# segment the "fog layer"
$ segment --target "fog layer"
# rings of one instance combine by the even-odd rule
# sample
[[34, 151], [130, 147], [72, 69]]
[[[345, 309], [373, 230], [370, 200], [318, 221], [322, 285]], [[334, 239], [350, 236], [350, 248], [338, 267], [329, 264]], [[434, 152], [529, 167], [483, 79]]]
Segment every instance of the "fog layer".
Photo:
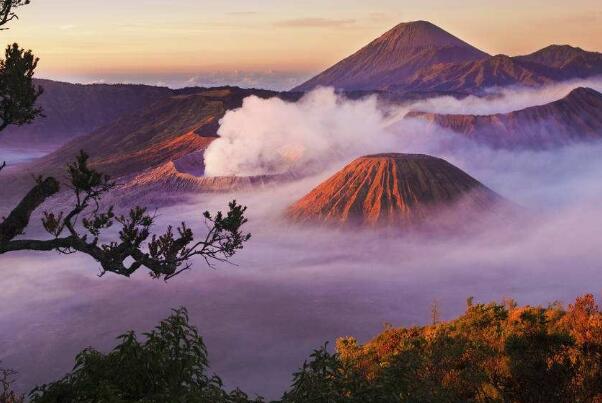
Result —
[[[264, 99], [253, 96], [245, 99], [242, 108], [227, 112], [222, 120], [219, 132], [220, 138], [213, 142], [205, 154], [206, 175], [213, 176], [278, 174], [287, 171], [302, 171], [317, 172], [337, 161], [347, 161], [359, 155], [409, 148], [408, 141], [424, 140], [424, 128], [417, 127], [415, 122], [403, 121], [404, 115], [411, 110], [454, 114], [486, 114], [505, 113], [555, 101], [567, 95], [572, 89], [583, 86], [602, 91], [602, 79], [585, 81], [575, 81], [556, 84], [541, 88], [506, 88], [491, 90], [491, 95], [485, 98], [472, 96], [462, 99], [447, 96], [409, 103], [402, 106], [383, 106], [374, 95], [357, 100], [349, 100], [339, 95], [331, 88], [319, 88], [305, 95], [299, 102], [293, 103], [276, 98]], [[432, 147], [440, 144], [429, 139], [424, 143]]]
[[[217, 150], [224, 155], [214, 166], [214, 173], [255, 173], [289, 169], [287, 160], [294, 164], [325, 164], [315, 173], [299, 181], [253, 191], [232, 194], [191, 196], [187, 203], [161, 210], [158, 228], [185, 220], [196, 230], [202, 229], [201, 214], [206, 208], [215, 211], [234, 198], [249, 207], [248, 229], [254, 236], [232, 265], [221, 265], [215, 270], [207, 269], [201, 260], [194, 262], [194, 269], [167, 283], [152, 280], [142, 271], [131, 280], [109, 275], [97, 279], [97, 266], [86, 257], [45, 254], [14, 254], [0, 257], [1, 276], [0, 357], [4, 365], [20, 371], [18, 387], [24, 390], [56, 378], [72, 368], [74, 354], [89, 344], [104, 350], [115, 344], [114, 337], [128, 329], [145, 330], [169, 314], [169, 307], [186, 306], [207, 343], [212, 368], [231, 386], [239, 386], [246, 391], [276, 399], [288, 384], [292, 373], [309, 353], [325, 341], [352, 334], [363, 341], [377, 333], [385, 322], [398, 325], [427, 323], [431, 303], [436, 300], [445, 319], [460, 314], [469, 295], [482, 302], [514, 296], [520, 303], [543, 304], [557, 300], [567, 302], [586, 291], [599, 295], [602, 278], [602, 187], [599, 180], [602, 174], [601, 144], [578, 145], [545, 152], [495, 151], [469, 144], [445, 145], [450, 135], [395, 121], [378, 110], [374, 99], [347, 104], [325, 89], [297, 107], [278, 101], [248, 100], [240, 111], [225, 116], [222, 134], [230, 142], [243, 141], [236, 133], [238, 125], [247, 126], [252, 154], [235, 144]], [[375, 230], [355, 231], [298, 228], [281, 219], [285, 208], [355, 156], [378, 151], [427, 152], [446, 158], [506, 198], [521, 205], [529, 217], [495, 223], [476, 234], [431, 238], [418, 234], [392, 236]], [[292, 153], [301, 145], [303, 158], [286, 159]], [[333, 144], [337, 155], [329, 160]], [[482, 110], [493, 106], [483, 101]], [[534, 95], [531, 103], [543, 100]], [[528, 96], [517, 90], [518, 98]]]

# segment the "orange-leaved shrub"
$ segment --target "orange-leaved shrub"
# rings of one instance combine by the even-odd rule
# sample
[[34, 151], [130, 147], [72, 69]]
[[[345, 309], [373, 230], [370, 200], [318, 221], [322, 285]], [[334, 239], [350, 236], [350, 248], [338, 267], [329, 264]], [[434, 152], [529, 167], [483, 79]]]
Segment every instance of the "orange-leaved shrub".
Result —
[[545, 307], [525, 306], [519, 307], [512, 300], [502, 303], [474, 304], [469, 300], [466, 312], [454, 320], [423, 326], [394, 328], [389, 326], [378, 336], [364, 344], [351, 337], [341, 338], [336, 342], [336, 354], [329, 354], [325, 347], [316, 351], [302, 369], [294, 375], [292, 388], [283, 396], [286, 402], [316, 401], [333, 402], [602, 402], [602, 314], [592, 295], [586, 295], [579, 298], [565, 310], [558, 302]]

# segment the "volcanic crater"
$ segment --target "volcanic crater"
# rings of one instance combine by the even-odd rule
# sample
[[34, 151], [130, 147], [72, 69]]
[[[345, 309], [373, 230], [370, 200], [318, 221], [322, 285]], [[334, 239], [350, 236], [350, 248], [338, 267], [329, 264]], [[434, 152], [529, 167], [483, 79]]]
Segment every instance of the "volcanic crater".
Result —
[[386, 226], [403, 227], [423, 225], [430, 221], [448, 221], [451, 216], [453, 221], [469, 214], [492, 211], [508, 203], [503, 198], [460, 169], [442, 159], [422, 154], [407, 154], [387, 153], [361, 157], [353, 161], [287, 209], [286, 216], [295, 223], [320, 223], [368, 226]]

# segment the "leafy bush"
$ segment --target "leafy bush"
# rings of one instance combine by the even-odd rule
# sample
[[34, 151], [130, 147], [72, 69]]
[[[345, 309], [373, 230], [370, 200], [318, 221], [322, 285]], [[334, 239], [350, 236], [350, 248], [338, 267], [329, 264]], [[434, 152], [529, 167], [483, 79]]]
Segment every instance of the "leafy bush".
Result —
[[224, 391], [222, 382], [217, 376], [208, 374], [208, 360], [206, 347], [196, 328], [190, 324], [186, 308], [175, 309], [170, 317], [164, 320], [152, 331], [144, 334], [145, 340], [141, 342], [132, 330], [118, 337], [120, 341], [111, 353], [104, 354], [92, 348], [87, 348], [77, 355], [74, 370], [59, 381], [38, 387], [30, 395], [33, 403], [68, 402], [173, 402], [210, 403], [249, 402], [248, 396], [237, 390], [231, 393]]
[[[340, 338], [336, 344], [336, 352], [330, 353], [326, 344], [315, 351], [293, 376], [291, 387], [282, 397], [281, 403], [496, 402], [602, 402], [602, 314], [592, 295], [584, 295], [565, 310], [558, 304], [542, 307], [518, 307], [514, 302], [482, 304], [473, 304], [470, 299], [466, 312], [454, 320], [420, 327], [398, 328], [388, 327], [374, 339], [362, 345], [353, 338]], [[91, 348], [86, 349], [77, 356], [74, 370], [59, 381], [36, 388], [30, 395], [33, 402], [157, 402], [242, 403], [251, 401], [240, 389], [228, 394], [217, 376], [208, 374], [207, 350], [196, 329], [190, 325], [186, 309], [180, 308], [140, 341], [133, 331], [119, 337], [120, 343], [111, 353], [103, 354]]]
[[324, 347], [316, 351], [294, 376], [291, 389], [283, 396], [283, 403], [322, 402], [344, 403], [375, 402], [602, 402], [602, 315], [591, 294], [580, 298], [565, 311], [557, 303], [548, 307], [518, 307], [512, 302], [473, 305], [471, 299], [465, 313], [453, 321], [421, 327], [401, 328], [389, 328], [368, 343], [360, 346], [354, 338], [342, 338], [337, 341], [337, 352], [331, 355]]

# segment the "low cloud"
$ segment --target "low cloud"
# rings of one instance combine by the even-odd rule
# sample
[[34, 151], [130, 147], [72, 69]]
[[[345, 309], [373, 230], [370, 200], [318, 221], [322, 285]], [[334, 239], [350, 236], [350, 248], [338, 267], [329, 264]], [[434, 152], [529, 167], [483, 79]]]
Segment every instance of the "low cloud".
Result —
[[[385, 111], [375, 97], [368, 97], [357, 100], [350, 100], [338, 94], [331, 88], [319, 88], [307, 94], [298, 103], [288, 102], [277, 98], [263, 99], [253, 96], [244, 100], [242, 108], [228, 112], [222, 120], [219, 132], [220, 138], [213, 142], [205, 153], [206, 173], [211, 176], [238, 175], [242, 176], [278, 174], [288, 171], [302, 171], [317, 172], [334, 163], [351, 160], [359, 156], [379, 152], [406, 152], [412, 147], [419, 147], [430, 153], [441, 152], [441, 145], [450, 142], [463, 143], [463, 139], [456, 135], [422, 125], [418, 122], [402, 119], [407, 112], [413, 110], [441, 113], [464, 114], [487, 114], [504, 113], [554, 101], [566, 96], [572, 89], [582, 86], [602, 90], [602, 79], [573, 81], [536, 89], [508, 88], [492, 91], [491, 96], [485, 98], [472, 96], [462, 99], [451, 97], [439, 97], [400, 106], [390, 106]], [[474, 144], [459, 144], [465, 148], [475, 148]]]
[[[186, 221], [198, 235], [203, 232], [200, 211], [221, 209], [233, 198], [248, 206], [250, 242], [234, 259], [237, 266], [221, 266], [216, 270], [206, 270], [202, 260], [194, 262], [195, 269], [166, 284], [150, 280], [143, 272], [129, 279], [108, 275], [98, 280], [96, 262], [78, 255], [22, 254], [1, 256], [0, 303], [0, 355], [4, 365], [20, 371], [18, 388], [26, 392], [34, 385], [54, 380], [73, 368], [73, 354], [90, 344], [106, 352], [115, 342], [114, 337], [127, 329], [146, 330], [169, 313], [169, 308], [184, 305], [207, 342], [212, 368], [231, 386], [277, 399], [312, 349], [339, 336], [353, 335], [363, 341], [377, 333], [384, 322], [407, 325], [428, 322], [431, 301], [439, 301], [444, 319], [461, 313], [468, 295], [481, 302], [513, 296], [522, 304], [545, 304], [558, 299], [569, 303], [575, 296], [588, 292], [599, 294], [602, 281], [602, 187], [598, 184], [602, 173], [602, 144], [575, 145], [554, 150], [509, 152], [461, 142], [455, 147], [446, 147], [453, 135], [399, 119], [408, 108], [420, 106], [443, 112], [500, 111], [543, 103], [565, 95], [572, 88], [566, 84], [536, 91], [515, 89], [500, 98], [455, 100], [442, 98], [384, 113], [373, 98], [356, 101], [344, 100], [328, 89], [317, 90], [295, 105], [276, 99], [248, 98], [241, 109], [227, 113], [222, 124], [223, 144], [214, 150], [213, 168], [219, 173], [269, 172], [273, 169], [287, 169], [286, 148], [297, 151], [293, 164], [331, 164], [299, 181], [232, 194], [192, 195], [186, 203], [159, 211], [157, 232], [169, 224]], [[528, 220], [509, 220], [502, 225], [485, 226], [476, 234], [435, 238], [419, 234], [396, 236], [377, 231], [343, 231], [326, 228], [300, 228], [282, 220], [283, 210], [350, 160], [381, 148], [385, 151], [420, 152], [443, 157], [532, 214]], [[570, 84], [595, 86], [595, 82]]]
[[280, 21], [273, 24], [278, 27], [289, 28], [339, 28], [352, 26], [356, 24], [356, 20], [352, 19], [338, 19], [316, 18], [301, 18], [297, 19], [292, 19]]
[[248, 16], [257, 15], [258, 13], [254, 11], [233, 11], [235, 12], [230, 12], [226, 13], [227, 15], [232, 16]]

